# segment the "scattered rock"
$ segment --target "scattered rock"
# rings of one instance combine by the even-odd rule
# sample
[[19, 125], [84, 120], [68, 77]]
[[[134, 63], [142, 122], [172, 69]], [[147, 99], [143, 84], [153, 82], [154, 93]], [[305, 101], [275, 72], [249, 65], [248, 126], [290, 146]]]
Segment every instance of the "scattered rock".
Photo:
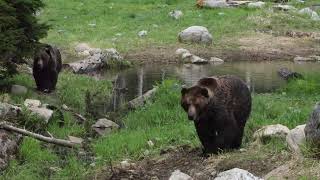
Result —
[[298, 56], [294, 58], [293, 61], [296, 62], [314, 62], [320, 60], [320, 57], [318, 56], [314, 56], [304, 57]]
[[184, 173], [179, 170], [174, 170], [176, 171], [172, 172], [171, 177], [170, 175], [169, 180], [192, 180], [193, 178], [188, 175]]
[[21, 112], [22, 110], [20, 107], [16, 106], [6, 103], [1, 103], [0, 101], [0, 119], [11, 118], [17, 117]]
[[53, 114], [53, 110], [48, 109], [44, 107], [29, 107], [28, 110], [29, 110], [33, 113], [31, 114], [34, 114], [40, 117], [41, 119], [42, 117], [47, 124], [51, 118]]
[[278, 75], [285, 80], [295, 79], [296, 78], [303, 79], [303, 78], [302, 74], [295, 72], [293, 72], [287, 68], [280, 68], [278, 71]]
[[96, 123], [92, 125], [93, 130], [99, 134], [99, 135], [104, 136], [109, 134], [114, 130], [119, 129], [119, 125], [112, 121], [104, 118], [103, 119], [99, 119]]
[[170, 12], [169, 11], [169, 16], [177, 20], [181, 18], [183, 15], [182, 11], [178, 10], [174, 10]]
[[135, 167], [135, 163], [130, 163], [129, 161], [131, 160], [125, 160], [120, 162], [120, 167], [123, 169], [131, 169]]
[[221, 59], [216, 57], [211, 57], [209, 61], [210, 62], [214, 63], [215, 64], [223, 64], [224, 62], [225, 61]]
[[190, 53], [188, 50], [181, 48], [180, 48], [176, 50], [176, 55], [178, 55], [179, 60], [183, 62], [184, 63], [203, 64], [209, 63], [208, 62], [208, 60], [206, 60]]
[[248, 7], [251, 8], [263, 8], [265, 6], [265, 2], [259, 1], [258, 2], [254, 2], [248, 3]]
[[149, 99], [154, 95], [157, 90], [157, 87], [154, 87], [154, 88], [148, 91], [144, 94], [143, 95], [136, 98], [128, 102], [128, 108], [131, 109], [136, 109], [143, 106], [147, 101]]
[[314, 109], [309, 119], [309, 120], [306, 125], [304, 130], [306, 138], [307, 141], [310, 142], [316, 146], [320, 147], [320, 102], [318, 102], [314, 108]]
[[307, 7], [308, 8], [304, 8], [298, 11], [299, 14], [302, 14], [310, 16], [312, 20], [317, 21], [319, 21], [320, 19], [319, 14], [318, 16], [317, 12], [313, 11], [311, 8]]
[[41, 106], [41, 102], [38, 100], [30, 99], [26, 99], [24, 102], [24, 106], [28, 107], [26, 108], [35, 107], [40, 107]]
[[198, 6], [200, 7], [215, 8], [220, 8], [227, 7], [230, 5], [224, 0], [201, 0], [199, 1], [198, 2]]
[[0, 132], [0, 171], [1, 171], [5, 170], [8, 165], [9, 161], [15, 157], [15, 155], [18, 151], [18, 139], [16, 138], [7, 131], [1, 129]]
[[287, 11], [292, 11], [297, 9], [293, 6], [289, 5], [283, 5], [279, 4], [272, 7], [276, 10]]
[[141, 30], [143, 31], [138, 32], [138, 36], [140, 37], [144, 37], [147, 36], [148, 32], [145, 30]]
[[210, 45], [212, 44], [212, 36], [207, 29], [207, 28], [200, 26], [192, 26], [188, 28], [179, 33], [178, 36], [179, 41], [185, 43], [196, 43]]
[[27, 93], [28, 91], [26, 87], [19, 85], [12, 85], [11, 89], [11, 93], [15, 95], [23, 95]]
[[153, 147], [154, 145], [153, 141], [150, 140], [146, 143], [150, 146], [148, 147]]
[[294, 152], [298, 154], [300, 154], [301, 153], [300, 148], [299, 146], [304, 143], [305, 139], [305, 134], [304, 130], [306, 125], [304, 124], [305, 125], [300, 125], [291, 130], [290, 131], [288, 135], [286, 137], [286, 141], [290, 149]]
[[89, 54], [89, 50], [90, 52], [91, 48], [88, 44], [84, 43], [80, 43], [76, 45], [75, 50], [78, 55], [88, 56]]
[[245, 170], [237, 168], [235, 168], [233, 169], [219, 173], [215, 179], [213, 180], [263, 180], [260, 178], [255, 176], [249, 172]]
[[256, 139], [259, 140], [272, 137], [278, 137], [285, 138], [290, 131], [287, 127], [280, 124], [275, 124], [277, 125], [268, 125], [263, 127], [255, 132], [253, 136], [255, 140]]
[[70, 141], [77, 144], [82, 144], [83, 141], [85, 141], [81, 138], [72, 136], [68, 136], [69, 141]]

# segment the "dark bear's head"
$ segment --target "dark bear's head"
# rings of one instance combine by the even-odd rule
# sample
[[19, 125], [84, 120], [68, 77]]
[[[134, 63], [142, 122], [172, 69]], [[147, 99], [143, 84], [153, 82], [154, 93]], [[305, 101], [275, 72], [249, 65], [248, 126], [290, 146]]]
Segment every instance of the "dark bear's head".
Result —
[[45, 46], [41, 47], [35, 55], [34, 60], [34, 68], [35, 66], [37, 70], [41, 70], [47, 66], [48, 66], [48, 62], [52, 59], [54, 53], [53, 48], [49, 45], [43, 45]]
[[181, 93], [182, 97], [181, 98], [181, 105], [183, 108], [188, 114], [189, 121], [190, 120], [197, 121], [201, 113], [205, 111], [207, 108], [207, 106], [210, 101], [210, 99], [213, 95], [214, 91], [217, 86], [217, 82], [216, 79], [212, 78], [203, 78], [198, 81], [197, 85], [193, 86], [189, 88], [182, 88]]

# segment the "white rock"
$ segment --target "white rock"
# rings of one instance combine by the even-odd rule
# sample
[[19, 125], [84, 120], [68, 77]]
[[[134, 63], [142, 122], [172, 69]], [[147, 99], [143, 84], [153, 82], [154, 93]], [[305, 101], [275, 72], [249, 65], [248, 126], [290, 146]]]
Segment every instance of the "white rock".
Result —
[[148, 142], [147, 140], [147, 144], [150, 146], [148, 147], [153, 147], [154, 145], [153, 141], [149, 140]]
[[40, 107], [41, 106], [41, 102], [38, 100], [30, 99], [26, 99], [24, 102], [24, 106], [28, 107], [26, 108], [35, 107]]
[[207, 28], [200, 26], [192, 26], [188, 28], [179, 33], [178, 36], [179, 41], [185, 43], [194, 43], [205, 44], [209, 45], [212, 44], [212, 36], [209, 32]]
[[204, 64], [208, 63], [208, 60], [201, 58], [198, 56], [193, 55], [192, 57], [191, 55], [191, 63], [196, 64]]
[[123, 58], [117, 50], [113, 48], [108, 48], [110, 49], [106, 49], [104, 50], [105, 56], [105, 58], [106, 56], [108, 60], [115, 60], [119, 61], [124, 59]]
[[98, 133], [98, 134], [104, 136], [102, 135], [106, 135], [112, 132], [112, 130], [119, 129], [119, 125], [114, 122], [104, 118], [103, 119], [99, 119], [96, 123], [92, 125], [93, 130]]
[[183, 54], [187, 53], [191, 54], [190, 53], [187, 49], [181, 48], [180, 48], [176, 50], [175, 54], [180, 56], [181, 58]]
[[305, 134], [304, 130], [306, 125], [304, 124], [305, 125], [300, 125], [291, 130], [290, 131], [288, 135], [286, 137], [286, 141], [289, 147], [292, 151], [298, 153], [298, 155], [301, 151], [299, 146], [305, 142]]
[[48, 108], [39, 107], [41, 108], [37, 107], [29, 107], [28, 110], [29, 110], [33, 113], [31, 114], [34, 114], [40, 117], [41, 118], [43, 118], [46, 123], [48, 123], [53, 114], [53, 110], [47, 109]]
[[182, 11], [178, 10], [174, 10], [170, 12], [169, 11], [169, 16], [177, 20], [178, 19], [180, 19], [183, 15]]
[[194, 179], [190, 176], [184, 173], [179, 170], [174, 170], [176, 171], [172, 172], [171, 177], [170, 175], [169, 180], [192, 180]]
[[312, 20], [319, 21], [320, 19], [319, 14], [318, 16], [317, 12], [313, 11], [312, 9], [308, 7], [309, 8], [305, 8], [298, 11], [299, 14], [304, 14], [310, 16]]
[[257, 1], [259, 2], [254, 2], [248, 3], [248, 7], [251, 8], [263, 8], [264, 7], [266, 3], [261, 1]]
[[68, 136], [69, 141], [70, 141], [77, 144], [81, 144], [84, 140], [81, 138], [72, 136]]
[[130, 163], [129, 161], [131, 160], [125, 160], [120, 162], [120, 167], [123, 169], [129, 169], [134, 167], [135, 165], [135, 163]]
[[253, 136], [254, 138], [255, 139], [259, 139], [269, 137], [286, 137], [287, 135], [290, 131], [287, 127], [280, 124], [275, 124], [277, 125], [268, 125], [263, 127], [255, 132]]
[[88, 44], [84, 43], [80, 43], [76, 45], [75, 50], [77, 53], [82, 53], [86, 51], [89, 52], [91, 48], [90, 47]]
[[221, 59], [216, 57], [211, 57], [210, 60], [210, 62], [217, 63], [224, 63], [224, 60]]
[[141, 37], [147, 36], [148, 32], [145, 30], [141, 30], [143, 31], [138, 32], [138, 36]]
[[293, 6], [289, 5], [283, 5], [279, 4], [272, 7], [277, 10], [288, 11], [295, 10], [297, 9]]
[[203, 3], [202, 7], [214, 8], [218, 8], [227, 7], [229, 6], [227, 2], [224, 0], [204, 0]]
[[12, 85], [11, 89], [11, 93], [15, 95], [23, 95], [27, 93], [28, 91], [26, 87], [19, 85]]
[[219, 173], [215, 179], [213, 180], [263, 180], [260, 178], [255, 176], [249, 172], [245, 170], [237, 168], [235, 168], [233, 169]]
[[296, 62], [302, 62], [313, 61], [317, 61], [317, 58], [313, 56], [305, 57], [298, 56], [294, 58], [293, 61]]

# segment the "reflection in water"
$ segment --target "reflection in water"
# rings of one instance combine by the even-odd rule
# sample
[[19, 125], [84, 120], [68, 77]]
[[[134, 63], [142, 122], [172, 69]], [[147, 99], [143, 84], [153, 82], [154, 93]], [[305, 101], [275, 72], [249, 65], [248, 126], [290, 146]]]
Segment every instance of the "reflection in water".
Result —
[[121, 105], [153, 88], [153, 86], [167, 78], [177, 78], [189, 86], [196, 83], [201, 78], [206, 76], [227, 75], [225, 74], [236, 75], [245, 81], [252, 92], [258, 93], [271, 92], [285, 83], [277, 74], [277, 70], [282, 67], [286, 67], [290, 69], [301, 73], [312, 72], [316, 72], [320, 70], [320, 63], [315, 63], [295, 64], [291, 62], [231, 62], [218, 65], [195, 65], [191, 64], [179, 65], [161, 65], [155, 64], [132, 68], [120, 71], [111, 71], [105, 72], [102, 76], [114, 82], [114, 88], [111, 102], [106, 111], [114, 111]]

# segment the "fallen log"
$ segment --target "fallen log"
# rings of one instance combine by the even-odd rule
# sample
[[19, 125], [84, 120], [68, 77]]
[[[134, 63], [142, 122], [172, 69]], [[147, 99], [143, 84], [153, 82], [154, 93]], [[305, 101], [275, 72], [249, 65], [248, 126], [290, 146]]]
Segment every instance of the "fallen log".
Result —
[[128, 108], [131, 110], [133, 110], [143, 106], [146, 102], [149, 99], [155, 94], [158, 88], [156, 87], [154, 87], [154, 88], [148, 91], [144, 94], [143, 95], [136, 98], [128, 102]]
[[11, 131], [27, 136], [34, 138], [41, 141], [58, 145], [72, 148], [75, 147], [76, 147], [83, 145], [75, 142], [67, 141], [69, 140], [57, 139], [52, 137], [48, 137], [38, 134], [28, 131], [27, 130], [15, 127], [4, 121], [0, 123], [0, 128], [10, 131]]

